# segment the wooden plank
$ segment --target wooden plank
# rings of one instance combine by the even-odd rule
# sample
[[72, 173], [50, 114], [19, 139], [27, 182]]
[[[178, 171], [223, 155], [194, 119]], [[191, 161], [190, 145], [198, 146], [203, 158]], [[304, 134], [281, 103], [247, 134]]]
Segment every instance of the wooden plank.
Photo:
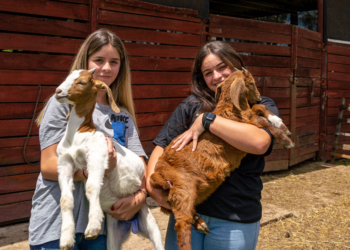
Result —
[[296, 158], [300, 157], [300, 156], [309, 154], [313, 152], [317, 152], [319, 150], [319, 146], [318, 143], [312, 143], [314, 144], [305, 145], [301, 147], [297, 148], [296, 149]]
[[323, 59], [322, 58], [322, 54], [320, 50], [318, 50], [320, 51], [307, 49], [300, 47], [298, 49], [298, 57], [314, 59], [319, 60]]
[[182, 21], [183, 20], [176, 20], [163, 18], [148, 16], [137, 15], [133, 14], [116, 12], [104, 10], [99, 10], [99, 23], [102, 24], [116, 25], [121, 26], [143, 28], [151, 29], [158, 30], [156, 29], [162, 30], [166, 30], [184, 32], [194, 34], [201, 34], [200, 24], [198, 23]]
[[[0, 65], [0, 69], [11, 70], [15, 69], [26, 70], [41, 70], [46, 71], [46, 70], [50, 71], [54, 70], [63, 71], [68, 71], [72, 63], [74, 58], [73, 56], [59, 55], [51, 55], [16, 53], [6, 53], [2, 52], [4, 53], [0, 53], [0, 61], [2, 62]], [[5, 81], [4, 79], [1, 79], [1, 83]]]
[[[99, 28], [107, 28], [112, 31], [116, 33], [122, 40], [145, 42], [157, 43], [175, 45], [198, 46], [200, 46], [200, 35], [183, 34], [166, 32], [167, 31], [141, 29], [126, 27], [113, 26], [105, 25], [99, 25]], [[124, 44], [127, 45], [127, 43]], [[197, 51], [198, 53], [198, 48]]]
[[271, 154], [270, 155], [265, 157], [265, 160], [266, 162], [271, 161], [283, 160], [287, 160], [289, 156], [289, 150], [283, 149], [279, 149], [281, 150], [273, 150]]
[[350, 133], [339, 132], [335, 132], [335, 136], [345, 136], [350, 137]]
[[339, 112], [339, 108], [328, 108], [327, 111], [327, 116], [331, 117], [332, 116], [337, 116]]
[[[23, 146], [24, 146], [26, 139], [26, 137], [16, 137], [12, 138], [0, 138], [0, 148], [18, 147]], [[28, 146], [39, 145], [39, 140], [38, 136], [34, 136], [29, 138], [27, 144]], [[29, 130], [29, 127], [28, 128]]]
[[304, 117], [298, 118], [296, 120], [296, 127], [301, 127], [312, 124], [319, 124], [320, 122], [320, 118], [319, 114], [315, 114], [317, 115], [312, 115]]
[[144, 150], [147, 155], [150, 155], [155, 147], [153, 143], [151, 142], [153, 141], [144, 141], [143, 143], [142, 141], [142, 146]]
[[187, 85], [136, 85], [132, 86], [133, 95], [134, 99], [143, 99], [156, 98], [177, 97], [186, 97], [190, 95], [191, 93], [191, 88]]
[[197, 16], [198, 14], [198, 10], [194, 9], [184, 8], [179, 8], [161, 5], [153, 3], [150, 3], [138, 0], [131, 0], [133, 1], [127, 0], [108, 0], [108, 2], [116, 3], [129, 6], [150, 10], [155, 10], [163, 12], [175, 13], [179, 13], [193, 15]]
[[21, 219], [28, 218], [30, 217], [30, 214], [32, 206], [32, 202], [30, 201], [23, 201], [25, 202], [21, 202], [3, 205], [0, 206], [0, 223], [3, 223]]
[[0, 194], [4, 194], [17, 192], [31, 190], [35, 189], [35, 185], [39, 174], [37, 173], [33, 173], [29, 174], [19, 175], [12, 176], [0, 177]]
[[[0, 103], [0, 119], [31, 119], [33, 116], [34, 109], [35, 107], [35, 103]], [[43, 103], [39, 103], [37, 108], [36, 115], [38, 115], [44, 105]]]
[[[25, 161], [22, 154], [23, 152], [23, 147], [16, 147], [14, 148], [0, 148], [0, 165], [21, 164], [25, 163]], [[26, 158], [31, 162], [36, 162], [40, 160], [40, 147], [38, 146], [27, 146], [26, 149]], [[1, 177], [0, 179], [0, 184], [1, 182]], [[20, 191], [22, 190], [17, 190]]]
[[317, 50], [321, 50], [322, 49], [322, 45], [321, 41], [315, 41], [303, 38], [304, 37], [298, 37], [298, 46], [301, 47], [309, 49]]
[[260, 87], [263, 83], [266, 78], [267, 80], [267, 87], [270, 88], [289, 88], [291, 84], [290, 80], [288, 78], [284, 78], [266, 77], [253, 77], [255, 78], [255, 82], [256, 86]]
[[182, 14], [175, 12], [175, 14], [173, 13], [162, 12], [154, 10], [144, 9], [140, 8], [136, 8], [129, 6], [119, 4], [111, 3], [104, 1], [99, 1], [100, 5], [99, 8], [101, 9], [112, 10], [122, 12], [132, 13], [137, 14], [153, 16], [169, 18], [174, 19], [184, 20], [194, 22], [200, 23], [201, 19], [197, 17], [191, 16], [186, 14]]
[[276, 105], [279, 109], [286, 109], [291, 107], [290, 100], [289, 98], [280, 98], [274, 97], [273, 99]]
[[[132, 75], [132, 83], [135, 84], [160, 84], [164, 85], [169, 84], [169, 85], [182, 84], [189, 84], [191, 80], [191, 73], [189, 72], [157, 72], [137, 71], [133, 71], [131, 75]], [[0, 72], [0, 77], [1, 75], [1, 70]]]
[[310, 125], [302, 127], [296, 128], [296, 133], [297, 137], [301, 137], [312, 134], [318, 134], [319, 132], [319, 124], [312, 124], [314, 125]]
[[[335, 107], [339, 108], [339, 107], [341, 103], [341, 99], [340, 98], [338, 99], [328, 99], [327, 101], [328, 107]], [[346, 99], [345, 104], [348, 104], [346, 105], [350, 104], [350, 99]]]
[[[328, 81], [328, 86], [327, 84], [328, 89], [335, 90], [350, 90], [350, 82], [342, 81]], [[350, 103], [350, 100], [348, 100], [349, 101]], [[340, 100], [339, 103], [340, 105]]]
[[88, 20], [88, 13], [89, 11], [88, 6], [84, 5], [74, 4], [62, 2], [50, 1], [25, 0], [2, 0], [0, 3], [0, 9], [3, 11], [14, 12], [19, 13], [39, 15], [55, 17], [83, 20]]
[[57, 0], [53, 1], [43, 0], [39, 1], [31, 0], [3, 0], [0, 5], [0, 9], [4, 11], [35, 15], [47, 16], [61, 18], [74, 19], [88, 21], [88, 4], [75, 4], [79, 1], [90, 1], [88, 0], [73, 0], [65, 1]]
[[328, 90], [327, 93], [328, 98], [343, 98], [341, 97], [349, 98], [350, 96], [350, 91], [346, 90]]
[[[167, 99], [150, 99], [136, 100], [134, 101], [135, 107], [137, 113], [150, 112], [173, 112], [178, 105], [183, 101], [183, 98], [169, 98]], [[1, 136], [1, 129], [0, 131], [0, 138]], [[1, 122], [0, 120], [0, 124], [1, 126]]]
[[310, 135], [308, 135], [300, 137], [297, 138], [295, 142], [295, 146], [296, 148], [304, 146], [308, 144], [312, 144], [320, 142], [319, 141], [319, 136], [314, 134]]
[[299, 36], [307, 39], [312, 40], [319, 42], [323, 41], [322, 40], [322, 36], [321, 33], [309, 30], [304, 28], [298, 27], [298, 30]]
[[[31, 119], [17, 119], [15, 120], [0, 120], [0, 126], [1, 128], [0, 133], [0, 137], [4, 137], [23, 136], [27, 136], [30, 125]], [[36, 125], [34, 124], [32, 128], [31, 135], [38, 135], [38, 129]]]
[[260, 44], [252, 43], [244, 43], [230, 42], [226, 42], [229, 44], [238, 52], [244, 52], [258, 54], [274, 55], [285, 56], [290, 56], [291, 54], [290, 47], [285, 46], [271, 45]]
[[199, 49], [198, 47], [173, 46], [167, 45], [154, 45], [148, 44], [134, 43], [124, 42], [124, 45], [127, 51], [128, 55], [135, 56], [145, 56], [160, 57], [183, 58], [189, 58], [194, 59], [198, 53]]
[[[37, 86], [0, 86], [0, 98], [1, 102], [13, 103], [24, 102], [36, 102], [37, 98], [39, 94], [39, 87]], [[44, 102], [55, 93], [55, 87], [49, 87], [45, 86], [41, 88], [41, 90], [39, 102]]]
[[136, 117], [139, 128], [145, 127], [158, 126], [163, 126], [171, 116], [172, 112], [158, 112], [154, 113], [148, 113], [136, 114]]
[[22, 70], [0, 70], [0, 85], [33, 85], [38, 86], [38, 84], [42, 85], [46, 85], [57, 86], [63, 82], [67, 76], [68, 72], [48, 71], [44, 71]]
[[313, 77], [317, 78], [321, 77], [321, 69], [304, 68], [297, 68], [295, 72], [295, 76], [300, 77]]
[[348, 56], [342, 56], [338, 55], [328, 54], [328, 63], [332, 63], [345, 64], [350, 64], [350, 57]]
[[25, 164], [27, 165], [22, 165], [8, 166], [0, 167], [0, 177], [10, 176], [27, 174], [40, 172], [40, 165], [31, 165]]
[[278, 68], [286, 68], [290, 66], [290, 58], [288, 57], [267, 56], [253, 56], [241, 55], [241, 57], [244, 62], [246, 66], [262, 66], [266, 67], [268, 66]]
[[332, 152], [331, 155], [337, 157], [343, 158], [350, 159], [350, 155], [348, 154], [349, 155], [343, 154], [341, 154]]
[[346, 150], [350, 150], [350, 144], [334, 144], [333, 147], [335, 149]]
[[256, 76], [260, 76], [279, 77], [292, 77], [293, 75], [293, 71], [289, 68], [278, 68], [266, 67], [248, 66], [247, 68], [250, 72], [252, 74]]
[[210, 25], [217, 26], [230, 27], [234, 27], [253, 30], [270, 32], [272, 33], [291, 34], [291, 30], [290, 25], [284, 24], [276, 23], [261, 21], [247, 19], [234, 17], [224, 16], [214, 15], [210, 15]]
[[318, 114], [320, 113], [320, 107], [318, 106], [309, 106], [311, 107], [307, 107], [297, 108], [296, 111], [296, 117], [299, 118], [297, 117], [302, 117]]
[[350, 56], [350, 47], [343, 47], [340, 45], [328, 45], [330, 44], [326, 45], [326, 50], [330, 56], [330, 54], [335, 54], [345, 56]]
[[290, 161], [289, 166], [293, 166], [299, 163], [315, 157], [316, 157], [316, 153], [315, 152], [311, 152], [313, 153], [306, 154], [294, 159]]
[[348, 73], [350, 70], [350, 65], [341, 64], [335, 63], [328, 63], [328, 71], [333, 72], [339, 72]]
[[79, 22], [71, 22], [59, 20], [28, 16], [24, 16], [13, 14], [0, 13], [0, 17], [1, 29], [3, 31], [20, 32], [51, 35], [60, 36], [80, 38], [85, 38], [88, 34], [88, 24]]
[[147, 127], [139, 128], [140, 134], [140, 140], [143, 141], [151, 141], [155, 139], [155, 138], [158, 134], [162, 128], [164, 126], [156, 126], [152, 127]]
[[183, 59], [169, 59], [157, 58], [135, 57], [130, 57], [129, 60], [131, 69], [134, 70], [142, 70], [163, 71], [191, 71], [192, 63], [193, 65], [193, 60]]
[[33, 35], [28, 35], [8, 33], [0, 33], [0, 49], [11, 49], [15, 50], [36, 51], [42, 52], [57, 53], [76, 54], [81, 45], [84, 40], [70, 39], [64, 38], [43, 36]]
[[[308, 97], [304, 98], [297, 98], [296, 106], [298, 107], [309, 106], [310, 104], [310, 98]], [[320, 97], [313, 97], [311, 105], [321, 104], [319, 103], [321, 102]]]
[[237, 28], [231, 27], [215, 26], [211, 24], [209, 30], [209, 36], [214, 37], [219, 37], [236, 39], [254, 41], [274, 43], [285, 44], [291, 44], [291, 37], [290, 35], [270, 33], [269, 32], [255, 31]]
[[284, 170], [288, 169], [288, 160], [281, 160], [277, 161], [273, 161], [265, 162], [265, 166], [263, 172], [268, 172], [275, 171]]
[[74, 3], [87, 4], [87, 6], [90, 2], [90, 0], [57, 0], [55, 1], [69, 2]]
[[[350, 131], [350, 125], [348, 124], [343, 124], [341, 127], [340, 132], [344, 132], [342, 134], [338, 134], [344, 136], [349, 136], [350, 134], [350, 133], [345, 133], [349, 131]], [[332, 134], [336, 132], [336, 126], [328, 125], [327, 128], [327, 134], [333, 133]]]
[[299, 59], [298, 57], [298, 66], [299, 66], [303, 68], [313, 68], [320, 69], [322, 65], [322, 62], [319, 60], [312, 59], [308, 58], [304, 58], [300, 57]]
[[27, 192], [12, 193], [10, 194], [0, 195], [0, 205], [15, 203], [21, 202], [24, 201], [31, 201], [34, 194], [34, 191], [25, 191]]

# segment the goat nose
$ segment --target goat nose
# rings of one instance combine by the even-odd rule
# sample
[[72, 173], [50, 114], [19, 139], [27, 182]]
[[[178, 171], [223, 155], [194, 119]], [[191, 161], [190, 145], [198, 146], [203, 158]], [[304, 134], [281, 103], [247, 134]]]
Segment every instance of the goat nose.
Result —
[[62, 90], [58, 88], [57, 88], [55, 92], [57, 94], [58, 94], [62, 93]]

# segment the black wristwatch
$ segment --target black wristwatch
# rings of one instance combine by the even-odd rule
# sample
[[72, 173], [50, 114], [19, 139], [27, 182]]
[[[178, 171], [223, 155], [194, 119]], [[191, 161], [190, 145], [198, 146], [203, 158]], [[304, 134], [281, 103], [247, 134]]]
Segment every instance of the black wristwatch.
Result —
[[203, 114], [202, 123], [205, 129], [205, 131], [209, 131], [209, 127], [211, 123], [216, 117], [216, 115], [212, 113], [208, 112], [206, 112]]

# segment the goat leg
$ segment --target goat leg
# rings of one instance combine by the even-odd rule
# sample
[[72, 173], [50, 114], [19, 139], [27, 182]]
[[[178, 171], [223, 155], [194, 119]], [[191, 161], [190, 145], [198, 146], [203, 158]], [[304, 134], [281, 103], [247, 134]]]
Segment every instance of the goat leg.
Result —
[[254, 115], [250, 120], [245, 123], [248, 123], [254, 125], [258, 127], [263, 127], [270, 131], [270, 132], [277, 142], [281, 144], [284, 148], [288, 149], [293, 148], [295, 144], [291, 141], [291, 140], [283, 131], [272, 124], [263, 117], [257, 116]]
[[268, 110], [268, 109], [265, 105], [259, 104], [257, 104], [252, 107], [252, 111], [255, 115], [259, 116], [263, 116], [268, 120], [275, 126], [280, 129], [287, 135], [291, 135], [291, 133], [282, 121], [282, 119], [278, 117], [274, 114]]
[[192, 224], [194, 228], [194, 229], [205, 234], [209, 234], [209, 228], [208, 228], [206, 223], [196, 214], [195, 214], [193, 218]]
[[60, 250], [69, 250], [73, 249], [75, 242], [75, 224], [73, 214], [74, 200], [73, 193], [74, 183], [73, 185], [74, 166], [74, 162], [70, 154], [67, 153], [59, 157], [58, 164], [58, 179], [61, 191], [61, 197], [60, 201], [62, 221], [61, 229], [60, 246]]
[[101, 229], [101, 224], [104, 217], [103, 212], [100, 205], [100, 196], [101, 186], [103, 179], [105, 168], [93, 163], [97, 162], [103, 162], [103, 166], [108, 167], [108, 161], [107, 157], [103, 157], [99, 156], [99, 157], [95, 154], [90, 154], [92, 159], [89, 159], [87, 167], [89, 175], [93, 178], [87, 178], [86, 185], [86, 195], [89, 201], [90, 206], [89, 211], [89, 221], [87, 227], [85, 231], [85, 239], [90, 240], [94, 239], [98, 236]]

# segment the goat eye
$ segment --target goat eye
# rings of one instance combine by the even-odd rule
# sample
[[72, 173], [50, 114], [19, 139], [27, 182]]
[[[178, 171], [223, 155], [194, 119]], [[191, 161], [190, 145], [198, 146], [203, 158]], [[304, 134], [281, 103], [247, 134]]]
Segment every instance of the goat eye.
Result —
[[82, 82], [77, 82], [77, 84], [82, 85], [86, 85], [86, 83]]

